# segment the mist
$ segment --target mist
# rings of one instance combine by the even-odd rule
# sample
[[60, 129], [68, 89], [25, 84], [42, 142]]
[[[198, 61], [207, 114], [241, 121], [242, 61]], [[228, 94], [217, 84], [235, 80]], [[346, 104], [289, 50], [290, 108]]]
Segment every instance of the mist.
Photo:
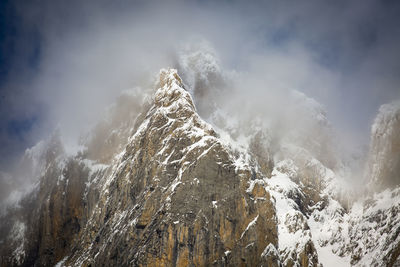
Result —
[[[336, 1], [332, 3], [311, 0], [306, 3], [283, 1], [261, 1], [249, 3], [242, 1], [224, 1], [217, 3], [210, 1], [86, 1], [38, 1], [34, 2], [16, 1], [7, 4], [12, 16], [5, 22], [15, 28], [15, 35], [6, 35], [1, 53], [7, 54], [3, 68], [8, 70], [1, 75], [0, 138], [0, 171], [9, 172], [19, 164], [19, 159], [26, 149], [49, 136], [58, 128], [67, 149], [75, 146], [80, 136], [101, 119], [107, 106], [111, 105], [122, 91], [134, 87], [151, 87], [160, 68], [177, 67], [180, 51], [188, 44], [205, 42], [210, 46], [225, 77], [230, 77], [222, 89], [215, 86], [214, 90], [221, 90], [221, 94], [210, 94], [217, 102], [231, 110], [245, 102], [244, 111], [249, 116], [275, 118], [295, 113], [288, 108], [287, 96], [294, 89], [321, 103], [341, 144], [350, 151], [356, 147], [368, 145], [371, 123], [380, 105], [400, 97], [399, 83], [400, 61], [400, 31], [398, 25], [400, 5], [394, 1]], [[287, 121], [294, 124], [298, 117]], [[235, 94], [224, 94], [224, 89]]]

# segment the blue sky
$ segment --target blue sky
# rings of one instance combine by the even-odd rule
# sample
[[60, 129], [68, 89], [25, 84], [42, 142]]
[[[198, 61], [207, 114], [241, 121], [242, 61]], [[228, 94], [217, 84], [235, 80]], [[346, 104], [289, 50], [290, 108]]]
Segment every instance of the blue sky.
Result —
[[[360, 139], [367, 143], [370, 124], [380, 105], [400, 97], [400, 52], [400, 3], [396, 1], [358, 1], [222, 1], [218, 3], [210, 1], [111, 1], [36, 1], [0, 1], [0, 169], [6, 169], [14, 163], [24, 150], [47, 136], [60, 124], [74, 135], [103, 108], [116, 93], [125, 86], [131, 85], [133, 77], [138, 77], [143, 69], [155, 69], [168, 61], [166, 54], [175, 42], [192, 34], [198, 34], [209, 40], [220, 54], [221, 60], [228, 69], [250, 70], [252, 65], [264, 67], [283, 79], [294, 80], [289, 86], [295, 86], [326, 106], [330, 118], [338, 130], [351, 139]], [[285, 72], [285, 67], [294, 64], [302, 74]]]
[[16, 11], [12, 1], [1, 1], [0, 4], [0, 108], [0, 139], [1, 152], [0, 154], [2, 165], [9, 164], [8, 158], [13, 158], [19, 154], [27, 146], [32, 145], [32, 142], [27, 142], [26, 137], [30, 132], [33, 126], [38, 120], [34, 117], [25, 117], [13, 116], [10, 104], [10, 98], [14, 97], [11, 86], [8, 82], [17, 70], [17, 64], [26, 65], [31, 65], [32, 63], [20, 61], [26, 61], [23, 49], [21, 49], [20, 42], [25, 38], [18, 23], [20, 22], [16, 16]]

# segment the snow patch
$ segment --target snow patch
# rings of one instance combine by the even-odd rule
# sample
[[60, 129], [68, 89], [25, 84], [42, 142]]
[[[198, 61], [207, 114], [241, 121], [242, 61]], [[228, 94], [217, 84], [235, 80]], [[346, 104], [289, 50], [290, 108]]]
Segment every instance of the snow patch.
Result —
[[258, 215], [247, 225], [246, 229], [242, 232], [240, 239], [242, 239], [245, 234], [249, 229], [255, 225], [259, 217], [259, 215]]

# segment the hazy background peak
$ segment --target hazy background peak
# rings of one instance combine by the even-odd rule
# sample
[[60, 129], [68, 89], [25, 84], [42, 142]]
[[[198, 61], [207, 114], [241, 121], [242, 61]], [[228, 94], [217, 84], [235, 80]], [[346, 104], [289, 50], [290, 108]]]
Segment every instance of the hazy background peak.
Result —
[[73, 143], [82, 131], [99, 119], [101, 112], [122, 90], [143, 84], [161, 68], [175, 66], [176, 56], [185, 44], [199, 38], [208, 41], [223, 70], [245, 73], [258, 82], [241, 84], [243, 96], [251, 95], [264, 96], [280, 90], [298, 90], [315, 99], [325, 107], [328, 117], [344, 142], [355, 145], [368, 143], [369, 127], [380, 105], [400, 97], [399, 81], [400, 77], [400, 27], [400, 3], [396, 1], [282, 1], [160, 1], [2, 1], [0, 5], [0, 170], [8, 170], [25, 149], [47, 136], [58, 126], [65, 141]]

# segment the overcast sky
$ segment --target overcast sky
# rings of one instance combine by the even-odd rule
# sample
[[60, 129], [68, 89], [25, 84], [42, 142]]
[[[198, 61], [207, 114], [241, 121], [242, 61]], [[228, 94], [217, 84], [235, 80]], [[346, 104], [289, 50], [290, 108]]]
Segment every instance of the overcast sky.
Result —
[[[400, 2], [363, 0], [354, 1], [222, 1], [149, 1], [10, 1], [0, 1], [0, 170], [6, 170], [24, 150], [51, 133], [56, 126], [60, 127], [67, 136], [76, 137], [84, 125], [97, 119], [98, 114], [121, 90], [131, 87], [147, 73], [155, 73], [159, 68], [173, 65], [172, 55], [182, 42], [197, 35], [209, 41], [215, 49], [223, 67], [228, 71], [251, 72], [261, 77], [268, 76], [262, 89], [267, 97], [269, 88], [279, 85], [302, 91], [325, 106], [334, 127], [347, 140], [368, 143], [370, 125], [380, 105], [400, 98], [399, 82], [400, 78]], [[251, 94], [254, 88], [243, 88], [243, 95]]]

